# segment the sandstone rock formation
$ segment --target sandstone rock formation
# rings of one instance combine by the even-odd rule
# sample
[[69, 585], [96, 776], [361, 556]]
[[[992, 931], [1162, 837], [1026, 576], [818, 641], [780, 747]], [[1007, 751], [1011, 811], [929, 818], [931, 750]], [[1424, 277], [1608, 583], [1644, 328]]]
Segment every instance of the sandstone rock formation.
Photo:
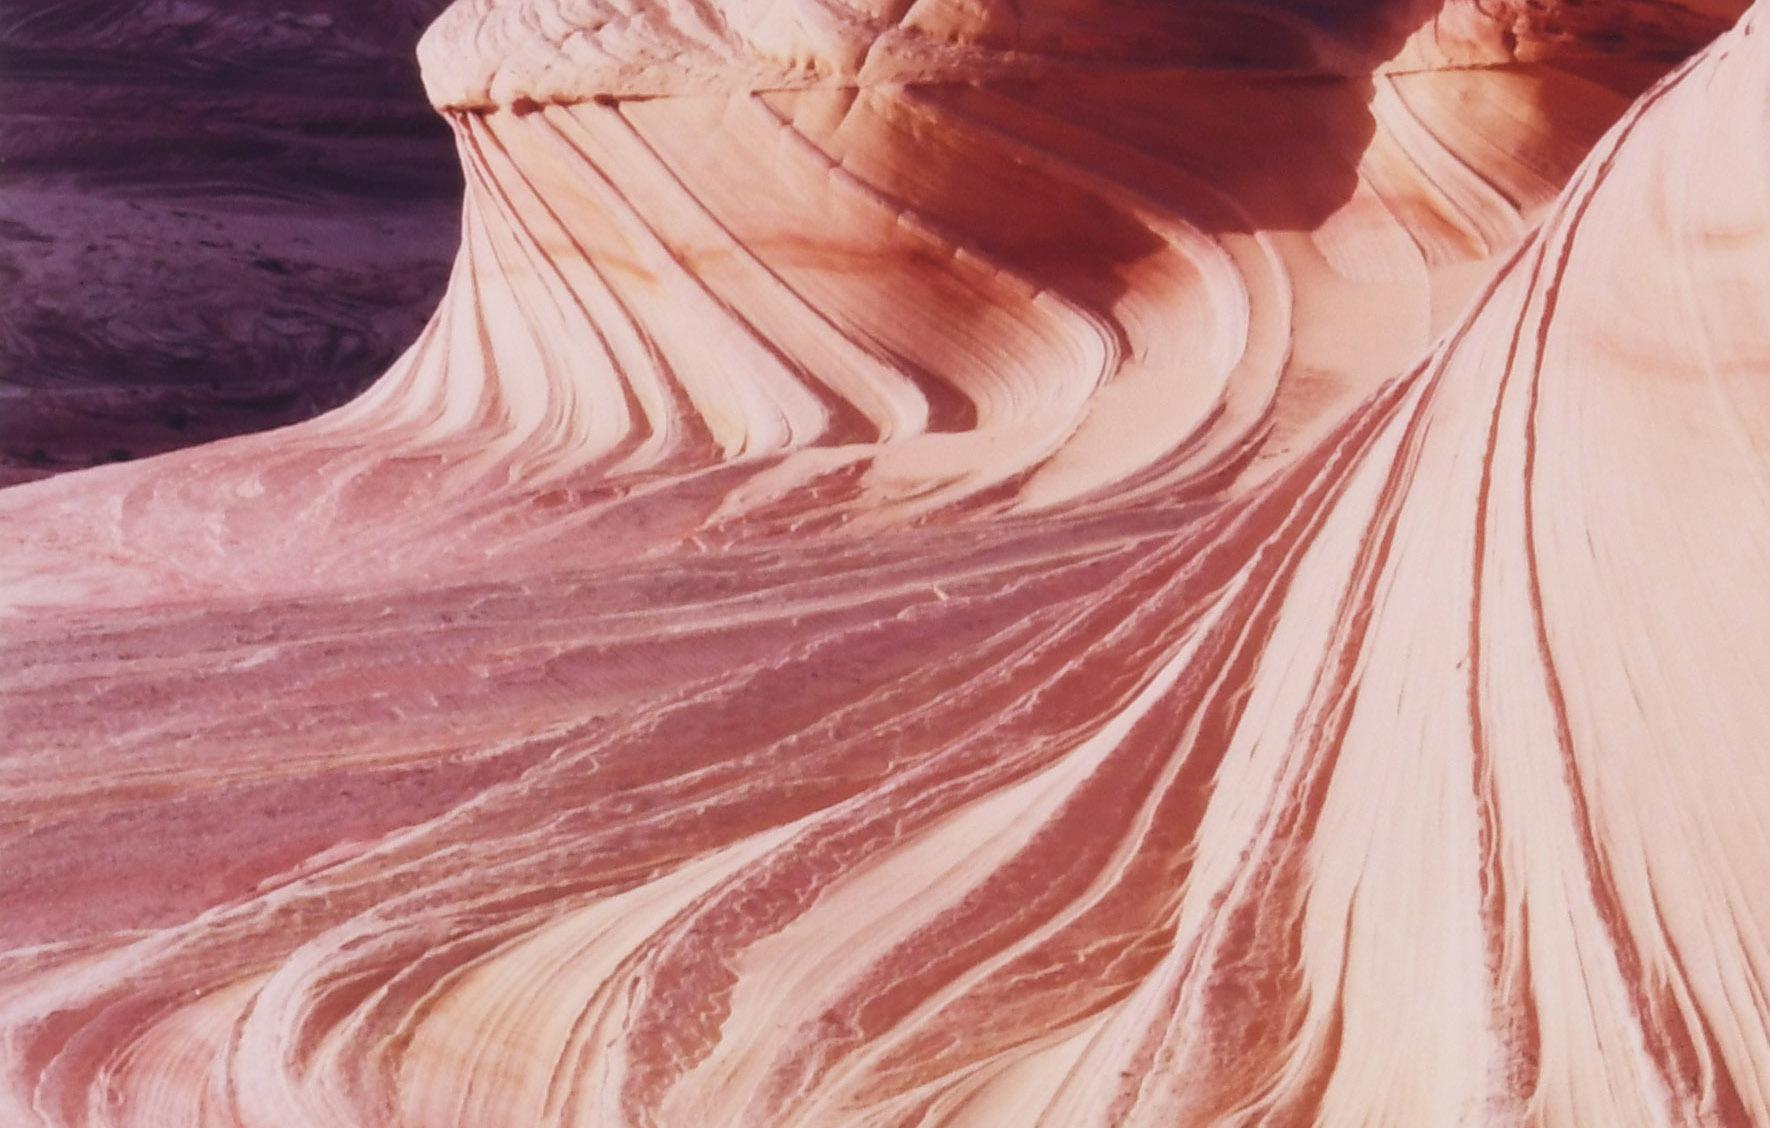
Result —
[[468, 181], [463, 244], [444, 303], [411, 350], [360, 400], [308, 424], [0, 492], [6, 837], [0, 841], [0, 1123], [59, 1125], [444, 1126], [1739, 1125], [1770, 1122], [1768, 732], [1770, 365], [1765, 16], [1725, 5], [931, 0], [900, 4], [462, 0], [421, 44], [427, 88], [457, 134]]

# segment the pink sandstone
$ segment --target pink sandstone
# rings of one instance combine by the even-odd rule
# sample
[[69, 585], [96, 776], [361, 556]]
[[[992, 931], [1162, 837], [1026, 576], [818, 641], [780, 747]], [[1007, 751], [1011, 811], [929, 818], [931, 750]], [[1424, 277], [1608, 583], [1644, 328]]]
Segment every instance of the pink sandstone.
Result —
[[885, 0], [460, 0], [419, 47], [428, 90], [455, 132], [468, 182], [461, 252], [442, 306], [410, 350], [364, 397], [311, 423], [0, 491], [0, 816], [0, 1125], [301, 1128], [1351, 1125], [1770, 1124], [1770, 593], [1770, 194], [1770, 53], [1761, 11], [1720, 4]]

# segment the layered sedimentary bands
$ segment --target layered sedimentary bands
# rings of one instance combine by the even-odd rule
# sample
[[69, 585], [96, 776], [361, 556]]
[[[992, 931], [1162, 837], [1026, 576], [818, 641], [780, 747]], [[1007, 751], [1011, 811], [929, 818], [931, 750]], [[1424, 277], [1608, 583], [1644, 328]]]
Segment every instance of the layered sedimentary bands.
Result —
[[0, 485], [304, 419], [357, 394], [405, 348], [437, 304], [455, 247], [460, 184], [448, 131], [425, 103], [413, 53], [414, 42], [447, 0], [37, 0], [0, 6]]
[[467, 179], [462, 248], [443, 303], [414, 345], [364, 397], [310, 423], [0, 492], [0, 680], [7, 745], [0, 759], [0, 1124], [222, 1128], [645, 1126], [1739, 1125], [1770, 1122], [1770, 597], [1769, 44], [1760, 11], [1673, 3], [1170, 3], [1141, 0], [462, 1], [420, 45], [427, 87], [455, 133]]

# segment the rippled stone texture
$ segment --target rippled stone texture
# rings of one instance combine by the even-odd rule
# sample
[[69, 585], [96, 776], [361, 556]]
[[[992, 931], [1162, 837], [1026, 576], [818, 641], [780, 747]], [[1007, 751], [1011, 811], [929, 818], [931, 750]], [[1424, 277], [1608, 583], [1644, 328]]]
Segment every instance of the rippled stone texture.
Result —
[[446, 0], [46, 0], [0, 10], [0, 485], [285, 424], [336, 406], [361, 390], [403, 350], [436, 306], [456, 247], [460, 185], [451, 138], [424, 101], [412, 46]]
[[1660, 4], [1173, 4], [1142, 0], [822, 4], [458, 3], [421, 45], [427, 87], [458, 135], [468, 181], [463, 247], [443, 305], [414, 347], [364, 398], [308, 424], [0, 492], [6, 839], [0, 845], [0, 1120], [30, 1124], [510, 1126], [1755, 1124], [1770, 1119], [1764, 738], [1770, 511], [1765, 510], [1767, 50], [1758, 11]]

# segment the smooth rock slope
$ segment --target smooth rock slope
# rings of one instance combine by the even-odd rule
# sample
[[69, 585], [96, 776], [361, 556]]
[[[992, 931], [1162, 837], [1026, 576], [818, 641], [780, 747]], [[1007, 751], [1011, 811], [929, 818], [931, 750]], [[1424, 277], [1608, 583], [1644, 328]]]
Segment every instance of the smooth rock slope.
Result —
[[308, 424], [0, 491], [0, 721], [13, 738], [0, 764], [0, 1123], [55, 1125], [446, 1126], [1735, 1125], [1770, 1123], [1768, 689], [1770, 384], [1766, 17], [1714, 4], [1165, 3], [1149, 0], [701, 3], [463, 0], [420, 45], [427, 87], [457, 135], [468, 184], [463, 245], [443, 304], [413, 347], [363, 398]]

